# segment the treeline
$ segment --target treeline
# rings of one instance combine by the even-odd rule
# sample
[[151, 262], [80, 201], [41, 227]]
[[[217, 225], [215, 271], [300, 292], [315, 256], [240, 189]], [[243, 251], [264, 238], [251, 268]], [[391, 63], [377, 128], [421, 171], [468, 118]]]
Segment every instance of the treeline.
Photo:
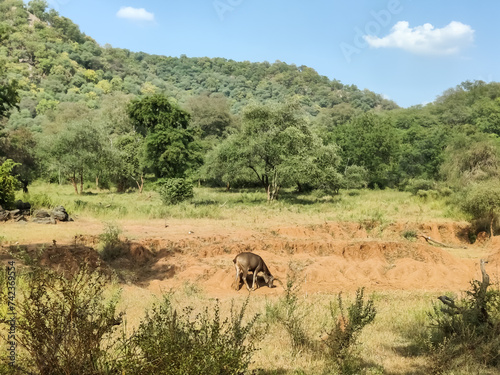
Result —
[[221, 58], [198, 58], [157, 56], [107, 46], [101, 47], [91, 38], [80, 32], [78, 26], [52, 9], [47, 12], [47, 2], [43, 0], [33, 0], [26, 5], [20, 0], [1, 0], [0, 5], [0, 22], [8, 37], [3, 39], [0, 56], [7, 68], [8, 78], [17, 80], [23, 99], [20, 108], [25, 119], [42, 115], [62, 102], [84, 102], [91, 108], [98, 108], [104, 96], [113, 92], [137, 95], [164, 93], [174, 98], [182, 105], [190, 98], [203, 94], [220, 94], [228, 100], [233, 113], [237, 113], [250, 102], [280, 101], [292, 96], [297, 96], [308, 111], [314, 115], [322, 108], [330, 108], [341, 103], [348, 103], [354, 110], [365, 111], [375, 108], [396, 108], [395, 104], [368, 90], [363, 91], [354, 86], [344, 85], [338, 81], [332, 81], [308, 67], [291, 65], [278, 61], [274, 63], [262, 63], [238, 62]]
[[[2, 0], [0, 4], [0, 63], [2, 85], [2, 129], [0, 157], [18, 163], [13, 170], [25, 188], [37, 177], [59, 182], [72, 181], [77, 193], [90, 181], [105, 187], [115, 186], [120, 192], [133, 187], [141, 190], [146, 176], [160, 179], [189, 177], [205, 184], [231, 186], [262, 185], [273, 200], [282, 188], [295, 186], [298, 190], [323, 189], [334, 193], [343, 188], [376, 187], [410, 188], [416, 192], [441, 189], [438, 185], [460, 189], [478, 182], [495, 181], [499, 176], [500, 83], [465, 82], [449, 90], [430, 104], [403, 109], [380, 95], [321, 76], [309, 67], [290, 65], [282, 62], [268, 63], [238, 62], [221, 58], [164, 57], [99, 45], [80, 31], [77, 25], [48, 7], [44, 0], [33, 0], [26, 4], [19, 0]], [[163, 115], [153, 119], [157, 108], [162, 108]]]

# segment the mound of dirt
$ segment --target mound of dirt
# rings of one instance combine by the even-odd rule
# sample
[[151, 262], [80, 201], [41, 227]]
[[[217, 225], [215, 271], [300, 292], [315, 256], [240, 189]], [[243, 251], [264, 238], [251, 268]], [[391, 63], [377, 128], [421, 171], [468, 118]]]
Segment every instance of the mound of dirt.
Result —
[[[164, 278], [156, 277], [142, 281], [154, 292], [180, 288], [187, 283], [197, 283], [211, 295], [236, 295], [234, 288], [235, 273], [232, 259], [240, 252], [251, 251], [261, 255], [275, 277], [285, 282], [292, 273], [302, 282], [302, 290], [307, 293], [335, 293], [341, 290], [354, 290], [360, 287], [375, 290], [424, 290], [457, 291], [467, 289], [471, 280], [480, 278], [479, 259], [486, 251], [483, 243], [476, 254], [475, 247], [466, 242], [468, 226], [463, 223], [436, 223], [421, 225], [416, 230], [422, 235], [414, 241], [407, 241], [400, 234], [407, 228], [407, 224], [394, 224], [378, 230], [379, 238], [375, 238], [361, 223], [327, 223], [320, 225], [271, 228], [266, 232], [239, 233], [238, 236], [217, 234], [189, 236], [167, 239], [156, 238], [143, 241], [157, 254], [151, 264], [152, 271], [164, 268], [167, 274]], [[284, 290], [280, 287], [273, 289], [264, 287], [255, 292], [261, 294], [279, 294]], [[449, 247], [436, 247], [427, 242], [424, 237], [431, 238], [437, 243], [446, 243]], [[496, 271], [490, 266], [491, 273]]]
[[[486, 238], [473, 245], [467, 244], [468, 226], [464, 223], [438, 223], [420, 224], [398, 223], [375, 227], [368, 223], [331, 223], [317, 225], [268, 228], [264, 230], [226, 229], [215, 226], [194, 228], [193, 223], [160, 228], [157, 223], [127, 226], [127, 235], [134, 236], [135, 240], [123, 240], [121, 252], [115, 259], [104, 262], [96, 250], [97, 245], [95, 235], [75, 236], [74, 244], [53, 244], [45, 248], [40, 257], [40, 264], [67, 272], [74, 272], [81, 264], [86, 263], [93, 267], [103, 267], [118, 275], [123, 282], [132, 283], [155, 292], [165, 291], [195, 285], [214, 296], [229, 296], [247, 292], [234, 290], [235, 271], [232, 260], [239, 252], [250, 251], [260, 254], [275, 277], [284, 283], [293, 273], [301, 285], [301, 290], [306, 293], [333, 293], [365, 287], [369, 290], [419, 290], [456, 291], [468, 289], [470, 280], [481, 278], [478, 259], [486, 257], [488, 261], [487, 270], [493, 280], [498, 278], [500, 259], [500, 237]], [[279, 283], [277, 288], [260, 287], [255, 293], [270, 295], [283, 293], [283, 288]], [[419, 235], [412, 241], [405, 239], [401, 234], [410, 230]], [[36, 251], [36, 245], [30, 245], [30, 251]], [[432, 246], [440, 243], [446, 247]], [[434, 242], [426, 241], [430, 237]]]

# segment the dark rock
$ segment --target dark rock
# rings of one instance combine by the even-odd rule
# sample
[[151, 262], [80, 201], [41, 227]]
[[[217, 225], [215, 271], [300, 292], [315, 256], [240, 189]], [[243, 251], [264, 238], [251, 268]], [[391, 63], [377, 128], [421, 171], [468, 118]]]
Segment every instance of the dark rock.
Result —
[[68, 221], [69, 216], [63, 206], [59, 206], [55, 208], [54, 208], [51, 214], [52, 217], [60, 221]]
[[10, 219], [14, 219], [21, 214], [21, 211], [18, 209], [14, 210], [9, 211], [9, 217]]
[[10, 215], [8, 211], [4, 210], [0, 210], [0, 221], [6, 221], [8, 220]]
[[56, 224], [56, 220], [53, 218], [49, 216], [50, 217], [46, 217], [36, 218], [36, 217], [32, 219], [33, 222], [43, 224]]
[[28, 202], [24, 202], [21, 200], [17, 200], [15, 203], [15, 208], [21, 210], [30, 210], [31, 208], [31, 204]]
[[34, 218], [40, 218], [38, 219], [50, 217], [50, 213], [44, 210], [38, 210], [33, 213]]

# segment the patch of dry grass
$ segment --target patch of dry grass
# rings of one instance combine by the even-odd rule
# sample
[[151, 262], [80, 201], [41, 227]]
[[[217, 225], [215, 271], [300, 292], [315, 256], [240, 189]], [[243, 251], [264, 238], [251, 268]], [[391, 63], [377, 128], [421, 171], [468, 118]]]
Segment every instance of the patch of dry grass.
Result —
[[97, 235], [102, 233], [104, 223], [112, 221], [124, 229], [124, 235], [129, 235], [126, 231], [126, 226], [147, 222], [163, 228], [167, 222], [175, 222], [178, 226], [183, 223], [198, 222], [202, 225], [210, 224], [228, 228], [243, 228], [255, 230], [267, 230], [270, 226], [317, 225], [330, 221], [370, 223], [379, 228], [394, 222], [426, 223], [432, 221], [464, 220], [463, 216], [457, 212], [451, 213], [451, 208], [442, 200], [423, 200], [406, 192], [391, 190], [361, 190], [352, 195], [347, 191], [341, 191], [340, 195], [323, 197], [316, 194], [301, 195], [286, 191], [279, 200], [268, 205], [264, 192], [259, 189], [251, 189], [227, 192], [217, 188], [196, 188], [194, 200], [171, 206], [164, 205], [155, 191], [145, 191], [142, 195], [135, 192], [120, 194], [107, 190], [94, 190], [88, 187], [84, 195], [76, 195], [71, 185], [60, 185], [37, 182], [30, 189], [30, 193], [25, 195], [18, 193], [17, 199], [31, 202], [35, 209], [56, 207], [61, 204], [76, 221], [72, 223], [64, 223], [64, 230], [60, 230], [59, 225], [45, 225], [19, 222], [0, 225], [0, 240], [5, 245], [50, 242], [54, 239], [59, 242], [72, 243], [79, 235]]
[[[436, 295], [431, 293], [403, 291], [399, 292], [378, 292], [369, 296], [374, 300], [377, 314], [374, 322], [362, 331], [357, 348], [362, 368], [360, 374], [428, 374], [429, 357], [427, 312], [431, 310]], [[251, 295], [246, 315], [248, 319], [256, 314], [261, 314], [250, 337], [255, 343], [258, 350], [254, 353], [251, 369], [261, 374], [328, 374], [333, 368], [325, 354], [326, 350], [321, 338], [337, 323], [330, 317], [329, 306], [331, 302], [336, 303], [338, 295], [320, 294], [308, 295], [300, 294], [298, 303], [306, 313], [302, 323], [312, 344], [299, 350], [294, 349], [290, 338], [283, 326], [266, 315], [266, 306], [277, 303], [277, 298]], [[127, 286], [123, 289], [122, 298], [118, 308], [126, 312], [127, 329], [129, 332], [138, 325], [144, 315], [144, 311], [160, 298], [139, 287]], [[215, 300], [200, 292], [194, 294], [184, 288], [173, 292], [172, 299], [176, 308], [181, 309], [186, 306], [191, 306], [196, 311], [202, 311], [205, 306], [212, 306]], [[222, 317], [228, 316], [231, 303], [241, 307], [246, 297], [246, 293], [236, 298], [224, 298], [220, 300]], [[354, 294], [342, 293], [347, 302], [354, 298]], [[193, 289], [203, 290], [201, 286]]]
[[[71, 215], [77, 219], [74, 223], [53, 225], [44, 225], [28, 223], [14, 223], [0, 224], [0, 239], [7, 244], [35, 244], [53, 238], [60, 242], [71, 243], [80, 235], [97, 235], [102, 233], [105, 221], [114, 220], [128, 236], [127, 228], [145, 221], [153, 223], [150, 236], [162, 236], [167, 221], [182, 226], [188, 222], [197, 221], [226, 228], [239, 227], [255, 230], [269, 229], [270, 225], [319, 225], [327, 221], [376, 222], [381, 225], [393, 222], [408, 221], [420, 223], [439, 220], [463, 220], [463, 216], [447, 207], [444, 201], [423, 200], [408, 193], [391, 190], [375, 191], [363, 190], [353, 196], [344, 191], [338, 196], [299, 195], [287, 193], [277, 202], [267, 205], [264, 191], [246, 190], [228, 193], [220, 189], [196, 188], [194, 200], [174, 206], [164, 206], [155, 192], [119, 194], [109, 191], [86, 190], [91, 194], [76, 196], [71, 187], [38, 183], [31, 187], [30, 195], [17, 197], [26, 201], [32, 200], [50, 206], [63, 205]], [[393, 291], [373, 294], [377, 315], [374, 322], [362, 331], [358, 349], [362, 367], [361, 374], [427, 374], [429, 357], [426, 312], [430, 310], [436, 295], [423, 292]], [[299, 301], [304, 313], [303, 325], [313, 345], [297, 352], [293, 347], [289, 336], [283, 326], [266, 317], [266, 305], [276, 302], [276, 298], [251, 295], [246, 317], [261, 314], [251, 338], [259, 349], [254, 353], [252, 369], [261, 374], [331, 374], [328, 360], [323, 353], [321, 337], [335, 325], [329, 311], [329, 303], [337, 300], [337, 295], [319, 294], [299, 294]], [[139, 324], [147, 308], [160, 299], [148, 290], [132, 285], [124, 285], [117, 311], [125, 311], [126, 331], [129, 335]], [[198, 312], [214, 303], [214, 299], [205, 294], [201, 285], [191, 283], [173, 292], [172, 303], [180, 309], [188, 305]], [[220, 300], [222, 318], [228, 316], [232, 300], [228, 297]], [[240, 307], [246, 297], [246, 292], [233, 301]], [[346, 299], [354, 297], [346, 293]]]

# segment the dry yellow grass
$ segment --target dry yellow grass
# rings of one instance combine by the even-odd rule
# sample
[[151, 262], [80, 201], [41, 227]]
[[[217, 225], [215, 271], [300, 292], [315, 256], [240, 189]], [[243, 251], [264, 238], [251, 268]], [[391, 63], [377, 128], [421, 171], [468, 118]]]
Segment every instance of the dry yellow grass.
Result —
[[[373, 221], [380, 227], [393, 222], [426, 223], [436, 221], [463, 220], [462, 216], [446, 207], [442, 201], [424, 201], [407, 193], [395, 191], [360, 191], [358, 195], [349, 195], [346, 191], [337, 197], [285, 196], [283, 200], [270, 204], [265, 203], [265, 194], [257, 190], [237, 193], [226, 193], [218, 189], [196, 189], [194, 202], [171, 207], [162, 206], [155, 192], [146, 192], [142, 195], [132, 194], [117, 194], [107, 191], [81, 196], [75, 196], [70, 187], [41, 184], [33, 186], [31, 196], [57, 205], [61, 204], [76, 218], [76, 222], [53, 225], [42, 225], [30, 223], [12, 223], [0, 224], [0, 239], [5, 245], [49, 243], [54, 239], [59, 243], [72, 244], [78, 236], [99, 236], [109, 221], [117, 223], [123, 231], [123, 236], [134, 239], [167, 237], [166, 226], [175, 227], [178, 232], [187, 233], [192, 227], [201, 228], [207, 232], [216, 227], [228, 230], [249, 229], [255, 232], [266, 231], [275, 226], [315, 226], [330, 221], [366, 222]], [[436, 296], [435, 292], [415, 291], [389, 291], [372, 294], [377, 312], [374, 323], [366, 327], [360, 336], [359, 355], [362, 365], [361, 374], [428, 374], [429, 357], [425, 350], [427, 326], [426, 311], [430, 310]], [[279, 296], [251, 295], [246, 317], [261, 314], [251, 338], [259, 349], [254, 353], [252, 368], [263, 374], [318, 374], [329, 373], [328, 361], [322, 353], [321, 336], [336, 324], [329, 312], [329, 302], [337, 302], [337, 294], [313, 294], [299, 293], [299, 303], [305, 314], [302, 323], [315, 349], [304, 348], [298, 352], [293, 350], [289, 336], [281, 324], [266, 317], [266, 304], [277, 303]], [[146, 310], [161, 297], [147, 289], [131, 284], [115, 284], [111, 288], [123, 288], [118, 309], [125, 312], [126, 329], [129, 334], [138, 326]], [[176, 290], [164, 290], [173, 293], [172, 301], [179, 309], [188, 305], [199, 311], [215, 303], [214, 297], [204, 292], [203, 285], [191, 282]], [[248, 294], [242, 290], [237, 296], [220, 296], [221, 313], [227, 317], [232, 301], [241, 306]], [[147, 233], [138, 231], [147, 220]], [[345, 293], [346, 299], [353, 298], [353, 294]], [[29, 200], [30, 196], [18, 198]], [[466, 256], [464, 251], [457, 256]]]
[[[377, 314], [375, 320], [362, 331], [357, 348], [362, 364], [361, 374], [415, 374], [428, 374], [429, 358], [425, 348], [429, 322], [426, 314], [432, 309], [437, 293], [398, 291], [394, 292], [378, 292], [364, 297], [374, 299]], [[332, 367], [324, 354], [325, 348], [321, 338], [334, 327], [335, 322], [330, 315], [329, 306], [330, 302], [337, 303], [338, 295], [321, 294], [309, 295], [299, 294], [300, 313], [306, 312], [302, 324], [313, 344], [313, 348], [305, 348], [295, 351], [286, 330], [280, 323], [266, 317], [266, 305], [278, 303], [278, 298], [250, 295], [250, 301], [245, 317], [249, 319], [256, 314], [261, 315], [250, 338], [254, 341], [258, 350], [254, 352], [251, 369], [258, 370], [263, 374], [326, 374]], [[162, 295], [151, 293], [144, 289], [129, 285], [123, 287], [119, 310], [126, 312], [127, 330], [130, 334], [144, 316], [144, 311], [160, 301]], [[199, 285], [175, 291], [165, 291], [172, 293], [172, 301], [179, 310], [186, 306], [191, 306], [196, 311], [201, 311], [207, 306], [213, 306], [215, 299], [208, 296], [203, 292], [203, 287]], [[219, 300], [223, 317], [228, 316], [232, 302], [238, 307], [244, 303], [248, 293], [243, 293], [236, 298], [223, 298]], [[346, 304], [354, 298], [353, 294], [343, 293], [343, 297]]]

